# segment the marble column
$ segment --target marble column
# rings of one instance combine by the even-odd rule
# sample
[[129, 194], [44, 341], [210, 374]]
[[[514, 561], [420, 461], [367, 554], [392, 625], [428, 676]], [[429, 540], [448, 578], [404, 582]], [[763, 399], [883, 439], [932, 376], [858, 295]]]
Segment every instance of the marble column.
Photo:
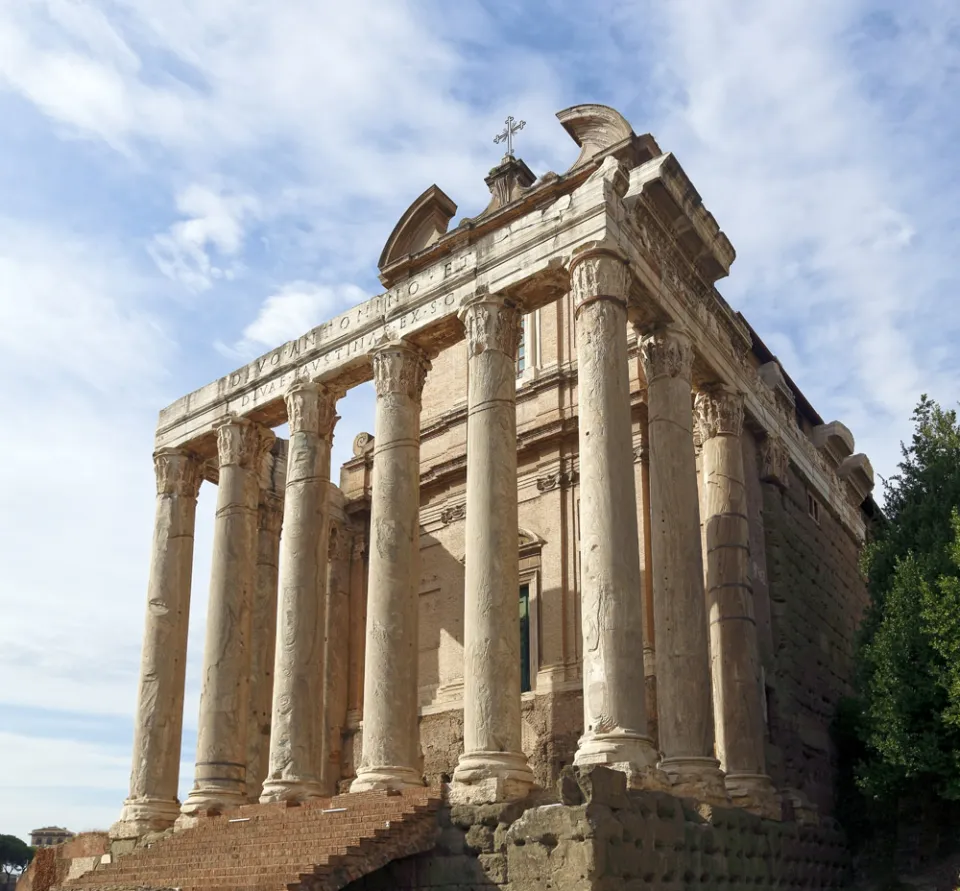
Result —
[[763, 711], [757, 636], [749, 574], [749, 532], [742, 451], [740, 438], [743, 424], [743, 394], [721, 385], [701, 390], [696, 396], [695, 409], [702, 448], [703, 520], [705, 535], [707, 604], [709, 613], [710, 645], [717, 754], [725, 774], [725, 784], [734, 804], [768, 817], [780, 818], [780, 805], [770, 777], [766, 773]]
[[281, 568], [269, 766], [260, 801], [300, 801], [324, 795], [321, 779], [323, 738], [322, 723], [324, 622], [326, 591], [329, 513], [327, 504], [333, 431], [337, 419], [335, 408], [338, 393], [317, 382], [296, 381], [285, 395], [290, 433], [284, 501], [284, 529], [281, 541]]
[[640, 337], [640, 352], [647, 382], [654, 610], [655, 616], [659, 738], [662, 755], [661, 768], [669, 775], [674, 793], [713, 803], [728, 803], [714, 748], [714, 731], [696, 463], [694, 446], [691, 382], [694, 353], [689, 337], [675, 327], [664, 327]]
[[362, 758], [350, 790], [393, 789], [422, 784], [418, 714], [418, 642], [420, 567], [419, 530], [420, 474], [419, 469], [421, 392], [429, 364], [421, 350], [401, 340], [372, 350], [376, 400], [374, 463], [373, 469], [362, 732]]
[[462, 313], [468, 341], [468, 378], [466, 541], [464, 608], [464, 750], [452, 777], [451, 800], [475, 803], [503, 801], [524, 797], [533, 784], [533, 776], [522, 747], [520, 635], [517, 607], [519, 594], [519, 551], [516, 422], [516, 354], [522, 314], [510, 301], [484, 295], [470, 303]]
[[[247, 799], [252, 802], [258, 801], [268, 769], [270, 731], [272, 715], [273, 686], [278, 590], [279, 553], [283, 508], [282, 496], [262, 481], [258, 517], [258, 542], [256, 576], [252, 610], [251, 635], [251, 669], [247, 772]], [[277, 460], [272, 452], [266, 456], [265, 465], [269, 467]]]
[[109, 830], [112, 838], [129, 838], [170, 827], [179, 815], [178, 791], [194, 537], [197, 498], [202, 477], [200, 459], [185, 450], [161, 450], [154, 457], [157, 488], [156, 513], [147, 597], [147, 610], [135, 726], [130, 791], [118, 822]]
[[643, 659], [643, 615], [626, 328], [627, 266], [620, 256], [604, 251], [589, 251], [572, 259], [571, 282], [575, 305], [578, 369], [581, 601], [583, 655], [584, 728], [575, 757], [575, 764], [605, 764], [625, 772], [631, 785], [660, 785], [663, 781], [656, 769], [657, 752], [648, 734]]
[[659, 750], [657, 716], [656, 662], [655, 656], [656, 645], [653, 597], [653, 575], [651, 545], [649, 448], [649, 436], [645, 416], [641, 422], [641, 438], [639, 450], [640, 479], [638, 505], [638, 521], [641, 530], [640, 534], [643, 545], [641, 559], [642, 594], [643, 610], [643, 652], [648, 732], [655, 745]]
[[343, 508], [343, 492], [331, 485], [330, 500], [331, 520], [328, 539], [328, 553], [323, 692], [323, 729], [324, 735], [321, 782], [326, 795], [336, 795], [342, 767], [342, 738], [347, 719], [348, 702], [350, 620], [350, 598], [352, 531]]
[[245, 803], [249, 703], [251, 604], [256, 581], [257, 538], [260, 470], [264, 454], [276, 439], [270, 430], [246, 419], [229, 417], [217, 425], [219, 476], [204, 657], [194, 785], [181, 810], [186, 815], [215, 811]]

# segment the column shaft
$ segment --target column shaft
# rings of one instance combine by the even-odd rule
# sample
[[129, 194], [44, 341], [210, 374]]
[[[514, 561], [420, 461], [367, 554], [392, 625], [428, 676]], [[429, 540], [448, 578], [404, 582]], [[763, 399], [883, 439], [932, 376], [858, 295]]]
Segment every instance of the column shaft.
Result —
[[524, 797], [534, 780], [522, 748], [520, 635], [518, 610], [519, 592], [519, 551], [516, 422], [516, 353], [522, 315], [514, 305], [497, 298], [482, 297], [468, 306], [463, 315], [467, 331], [469, 372], [467, 441], [466, 554], [464, 605], [464, 750], [454, 774], [451, 795], [460, 801], [491, 802]]
[[[258, 544], [256, 574], [252, 611], [251, 634], [251, 675], [247, 770], [247, 797], [252, 803], [259, 800], [263, 783], [268, 771], [270, 730], [271, 726], [278, 590], [279, 551], [283, 508], [281, 495], [262, 487], [258, 515]], [[274, 459], [273, 454], [267, 454], [265, 463], [269, 465]]]
[[263, 456], [275, 440], [271, 431], [244, 419], [229, 418], [217, 427], [219, 475], [201, 695], [194, 786], [181, 810], [188, 815], [243, 804], [246, 800], [246, 776], [249, 705], [251, 601], [255, 582], [260, 468]]
[[322, 796], [321, 774], [323, 741], [322, 722], [324, 620], [326, 591], [328, 512], [327, 505], [331, 447], [337, 394], [319, 383], [296, 381], [286, 395], [290, 436], [284, 500], [284, 533], [281, 539], [281, 568], [269, 770], [260, 800], [264, 802], [287, 800], [297, 801]]
[[604, 763], [625, 771], [633, 785], [662, 783], [654, 769], [658, 755], [647, 733], [644, 669], [642, 656], [643, 624], [636, 491], [634, 471], [626, 324], [627, 267], [621, 258], [608, 252], [592, 252], [574, 259], [571, 272], [576, 311], [578, 362], [578, 414], [579, 418], [581, 601], [583, 645], [584, 732], [578, 744], [575, 764]]
[[693, 351], [689, 337], [674, 328], [662, 328], [640, 339], [641, 355], [647, 380], [654, 607], [655, 616], [659, 738], [663, 756], [661, 767], [670, 777], [676, 793], [712, 802], [726, 802], [726, 795], [714, 750], [714, 733], [696, 465], [692, 424], [691, 383]]
[[[352, 539], [346, 516], [338, 504], [338, 512], [331, 506], [331, 524], [329, 533], [323, 693], [324, 716], [323, 720], [324, 738], [321, 781], [326, 795], [335, 795], [341, 775], [342, 761], [341, 755], [343, 731], [347, 721], [348, 701], [350, 619], [350, 583]], [[342, 494], [336, 489], [335, 494], [342, 501]]]
[[743, 395], [719, 385], [698, 393], [696, 401], [698, 428], [702, 444], [703, 508], [706, 554], [706, 580], [717, 753], [726, 775], [725, 784], [733, 803], [770, 817], [780, 818], [780, 808], [772, 782], [766, 772], [761, 684], [759, 674], [758, 646], [749, 573], [749, 534], [742, 451], [740, 439], [743, 419]]
[[178, 791], [189, 614], [196, 507], [201, 478], [199, 459], [185, 451], [163, 450], [154, 456], [157, 484], [156, 513], [147, 597], [147, 609], [135, 726], [130, 791], [118, 822], [111, 829], [112, 838], [133, 837], [172, 826], [179, 813]]
[[428, 364], [421, 351], [403, 341], [374, 349], [372, 358], [377, 396], [376, 408], [365, 657], [362, 741], [362, 758], [351, 792], [382, 788], [393, 789], [422, 783], [418, 720], [418, 640], [420, 568], [419, 532], [420, 468], [420, 399]]

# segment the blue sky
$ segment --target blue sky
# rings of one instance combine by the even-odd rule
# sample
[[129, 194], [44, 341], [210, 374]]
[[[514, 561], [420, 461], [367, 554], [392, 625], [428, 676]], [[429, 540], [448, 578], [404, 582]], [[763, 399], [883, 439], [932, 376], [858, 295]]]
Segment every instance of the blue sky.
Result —
[[[553, 115], [573, 103], [606, 102], [677, 155], [739, 253], [723, 294], [751, 322], [824, 418], [845, 421], [880, 473], [891, 474], [921, 391], [952, 404], [960, 391], [960, 191], [956, 147], [960, 133], [960, 10], [949, 0], [873, 3], [852, 0], [596, 0], [588, 14], [582, 3], [276, 0], [10, 0], [0, 5], [0, 347], [6, 374], [0, 469], [0, 831], [23, 835], [36, 824], [103, 829], [117, 816], [126, 787], [153, 505], [152, 433], [159, 407], [378, 290], [375, 264], [384, 240], [409, 202], [434, 181], [470, 216], [486, 205], [483, 175], [501, 156], [492, 139], [508, 113], [527, 120], [516, 150], [536, 173], [566, 170], [577, 151]], [[205, 488], [199, 509], [182, 784], [190, 779], [213, 504]], [[335, 460], [343, 461], [355, 433], [372, 427], [372, 394], [362, 387], [341, 404]]]

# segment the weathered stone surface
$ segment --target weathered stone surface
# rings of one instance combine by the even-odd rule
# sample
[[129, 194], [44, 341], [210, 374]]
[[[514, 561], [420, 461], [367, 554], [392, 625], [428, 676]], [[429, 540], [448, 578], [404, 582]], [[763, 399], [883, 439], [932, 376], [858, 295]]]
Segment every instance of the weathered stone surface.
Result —
[[157, 485], [156, 515], [147, 598], [147, 614], [142, 654], [129, 795], [118, 822], [110, 830], [114, 838], [134, 837], [172, 825], [179, 813], [178, 790], [185, 679], [196, 505], [201, 481], [201, 465], [196, 456], [184, 450], [163, 450], [154, 457]]
[[362, 757], [351, 791], [385, 788], [393, 789], [422, 784], [417, 707], [417, 686], [410, 681], [417, 676], [418, 636], [418, 594], [420, 574], [419, 524], [419, 434], [421, 393], [429, 364], [421, 350], [399, 341], [379, 347], [373, 354], [377, 397], [368, 595]]
[[305, 800], [325, 793], [322, 781], [323, 728], [323, 677], [329, 522], [328, 491], [332, 437], [336, 420], [335, 407], [338, 393], [319, 384], [299, 382], [286, 394], [290, 431], [284, 503], [284, 532], [281, 542], [281, 571], [278, 613], [278, 642], [274, 680], [269, 769], [260, 801]]
[[657, 753], [647, 733], [643, 660], [637, 659], [636, 642], [643, 639], [643, 609], [640, 591], [639, 544], [634, 481], [626, 327], [627, 268], [622, 257], [603, 250], [589, 250], [574, 257], [572, 268], [578, 349], [581, 552], [582, 566], [581, 587], [583, 652], [584, 730], [575, 756], [578, 764], [602, 763], [623, 765], [626, 771], [653, 780]]
[[762, 705], [763, 699], [753, 598], [749, 575], [750, 545], [741, 437], [743, 422], [743, 395], [720, 385], [700, 390], [696, 398], [697, 429], [702, 446], [702, 505], [713, 698], [717, 755], [724, 773], [726, 789], [735, 804], [771, 818], [780, 819], [781, 804], [766, 770]]
[[692, 426], [691, 381], [694, 352], [690, 336], [675, 328], [659, 328], [640, 337], [640, 352], [646, 378], [650, 448], [654, 611], [657, 628], [658, 727], [663, 758], [660, 766], [670, 776], [675, 794], [724, 803], [726, 794], [714, 752], [714, 731], [696, 467]]
[[256, 572], [258, 511], [261, 463], [276, 438], [271, 431], [246, 419], [228, 418], [217, 427], [219, 467], [218, 491], [205, 648], [194, 787], [181, 809], [185, 816], [245, 804], [249, 697], [251, 605]]
[[466, 535], [471, 544], [466, 561], [464, 621], [464, 751], [453, 774], [452, 797], [465, 801], [500, 801], [525, 797], [534, 778], [522, 749], [520, 655], [520, 632], [515, 605], [519, 588], [516, 416], [516, 355], [521, 319], [518, 307], [507, 301], [481, 296], [466, 307], [464, 321], [467, 331], [469, 364]]

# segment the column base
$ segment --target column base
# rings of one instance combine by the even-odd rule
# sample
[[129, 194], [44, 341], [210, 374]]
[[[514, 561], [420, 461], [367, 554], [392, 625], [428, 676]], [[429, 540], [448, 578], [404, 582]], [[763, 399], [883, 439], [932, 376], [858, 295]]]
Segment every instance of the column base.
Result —
[[524, 798], [534, 786], [533, 774], [523, 753], [477, 751], [461, 754], [449, 788], [449, 801], [456, 804], [484, 804], [511, 801]]
[[265, 780], [259, 800], [260, 803], [295, 802], [300, 802], [312, 799], [330, 797], [325, 791], [323, 786], [319, 781], [278, 778], [274, 779], [269, 777]]
[[719, 763], [715, 758], [705, 757], [675, 757], [662, 760], [659, 767], [670, 779], [670, 793], [679, 797], [688, 797], [711, 805], [729, 807], [731, 803], [724, 784], [724, 775], [719, 767]]
[[625, 732], [613, 733], [586, 733], [580, 738], [574, 760], [576, 766], [602, 765], [626, 774], [627, 788], [669, 791], [670, 781], [657, 766], [658, 754], [651, 738], [644, 735]]
[[[249, 803], [246, 796], [243, 792], [233, 789], [226, 789], [218, 787], [205, 787], [195, 786], [181, 807], [181, 816], [196, 816], [217, 814]], [[178, 827], [182, 821], [178, 818]]]
[[733, 805], [765, 818], [779, 821], [782, 820], [782, 806], [780, 798], [769, 776], [762, 774], [726, 774], [725, 785]]
[[139, 838], [149, 833], [163, 831], [172, 827], [180, 814], [180, 801], [145, 797], [136, 799], [126, 799], [118, 821], [109, 828], [109, 837], [114, 840]]
[[423, 778], [421, 774], [412, 768], [398, 766], [382, 765], [374, 767], [360, 767], [357, 771], [357, 777], [351, 784], [350, 789], [351, 793], [382, 790], [395, 791], [410, 787], [423, 787]]

